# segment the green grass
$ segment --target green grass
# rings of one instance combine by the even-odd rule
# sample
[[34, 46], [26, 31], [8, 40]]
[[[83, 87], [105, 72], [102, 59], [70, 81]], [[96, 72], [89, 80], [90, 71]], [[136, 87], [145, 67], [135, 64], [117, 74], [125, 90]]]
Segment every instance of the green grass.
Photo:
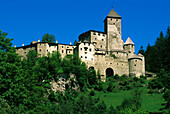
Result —
[[[122, 101], [126, 98], [128, 98], [132, 96], [133, 90], [124, 90], [126, 91], [120, 90], [122, 91], [114, 92], [108, 92], [104, 93], [103, 91], [101, 92], [95, 91], [95, 96], [94, 96], [95, 98], [99, 97], [100, 99], [100, 101], [104, 101], [106, 104], [108, 109], [110, 106], [111, 105], [116, 108], [116, 106], [121, 105]], [[141, 95], [142, 103], [142, 110], [146, 110], [150, 112], [159, 112], [159, 109], [162, 108], [161, 104], [164, 103], [163, 94], [149, 94], [147, 93], [148, 91], [146, 87], [141, 87], [140, 90], [144, 90], [143, 91]], [[86, 93], [86, 95], [89, 95], [89, 93]]]

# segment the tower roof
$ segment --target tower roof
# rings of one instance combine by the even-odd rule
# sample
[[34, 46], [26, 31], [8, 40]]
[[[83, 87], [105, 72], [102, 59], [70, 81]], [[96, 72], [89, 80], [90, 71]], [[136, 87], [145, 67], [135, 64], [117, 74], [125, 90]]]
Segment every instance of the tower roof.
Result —
[[116, 13], [112, 8], [110, 12], [107, 16], [108, 17], [112, 17], [121, 18], [121, 16]]
[[134, 44], [130, 38], [129, 36], [128, 38], [124, 44], [125, 45], [130, 44], [134, 45]]

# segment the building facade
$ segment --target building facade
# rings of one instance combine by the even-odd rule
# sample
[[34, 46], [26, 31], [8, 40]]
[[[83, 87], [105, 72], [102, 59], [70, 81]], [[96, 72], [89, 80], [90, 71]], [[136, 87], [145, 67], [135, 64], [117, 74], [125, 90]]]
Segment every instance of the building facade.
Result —
[[19, 47], [16, 48], [18, 54], [23, 56], [24, 57], [25, 57], [29, 50], [37, 50], [39, 56], [46, 56], [48, 52], [53, 53], [51, 52], [58, 51], [59, 51], [62, 57], [62, 59], [65, 55], [69, 54], [73, 54], [76, 51], [81, 59], [81, 60], [87, 64], [88, 68], [93, 68], [97, 71], [100, 71], [101, 77], [101, 78], [104, 82], [107, 76], [112, 76], [116, 74], [120, 75], [135, 76], [139, 77], [141, 75], [145, 75], [145, 61], [144, 56], [140, 54], [136, 55], [135, 52], [135, 45], [129, 37], [128, 38], [125, 43], [123, 41], [121, 37], [121, 16], [120, 16], [112, 9], [108, 15], [106, 17], [104, 21], [104, 32], [92, 30], [90, 30], [86, 32], [79, 35], [79, 41], [76, 46], [71, 45], [63, 44], [55, 43], [40, 42], [40, 40], [36, 41], [33, 41], [30, 45]]

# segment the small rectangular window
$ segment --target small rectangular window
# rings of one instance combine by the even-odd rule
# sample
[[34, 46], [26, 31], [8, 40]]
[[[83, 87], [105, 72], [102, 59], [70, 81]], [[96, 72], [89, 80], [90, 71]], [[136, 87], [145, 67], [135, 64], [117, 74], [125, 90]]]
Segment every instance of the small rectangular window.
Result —
[[64, 50], [62, 50], [62, 53], [64, 53]]

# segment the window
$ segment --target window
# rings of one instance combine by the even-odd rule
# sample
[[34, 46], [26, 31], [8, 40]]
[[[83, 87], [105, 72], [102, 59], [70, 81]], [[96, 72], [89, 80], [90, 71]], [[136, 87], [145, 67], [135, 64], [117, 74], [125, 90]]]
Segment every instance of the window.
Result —
[[62, 53], [64, 53], [64, 50], [62, 50]]
[[89, 50], [91, 53], [91, 48]]
[[46, 44], [43, 45], [46, 46]]
[[86, 59], [87, 59], [86, 55], [85, 58]]
[[112, 24], [115, 25], [115, 23]]
[[102, 48], [102, 44], [100, 47]]
[[83, 58], [83, 56], [80, 57]]
[[115, 20], [118, 21], [118, 19]]
[[24, 52], [25, 54], [27, 53], [25, 52]]
[[100, 33], [98, 33], [98, 36], [100, 36]]
[[117, 64], [118, 66], [118, 63]]
[[70, 51], [69, 52], [70, 54]]
[[117, 53], [118, 55], [118, 52]]
[[87, 54], [87, 52], [84, 53]]
[[38, 50], [41, 51], [41, 49]]
[[111, 20], [112, 22], [112, 19]]
[[53, 53], [55, 52], [53, 51], [52, 51]]
[[101, 40], [104, 41], [104, 39]]
[[94, 35], [96, 35], [95, 31], [93, 34]]
[[97, 38], [94, 39], [97, 40]]
[[47, 51], [48, 53], [48, 50]]
[[85, 51], [87, 51], [88, 47], [84, 47]]
[[136, 64], [133, 65], [136, 66]]
[[79, 49], [82, 50], [82, 48]]
[[68, 46], [67, 48], [69, 48]]
[[111, 62], [110, 64], [112, 64]]
[[104, 33], [103, 36], [105, 37]]
[[134, 61], [137, 62], [137, 60]]
[[62, 47], [63, 49], [63, 46]]
[[91, 61], [93, 61], [93, 58], [91, 58]]
[[131, 53], [131, 51], [128, 52]]

